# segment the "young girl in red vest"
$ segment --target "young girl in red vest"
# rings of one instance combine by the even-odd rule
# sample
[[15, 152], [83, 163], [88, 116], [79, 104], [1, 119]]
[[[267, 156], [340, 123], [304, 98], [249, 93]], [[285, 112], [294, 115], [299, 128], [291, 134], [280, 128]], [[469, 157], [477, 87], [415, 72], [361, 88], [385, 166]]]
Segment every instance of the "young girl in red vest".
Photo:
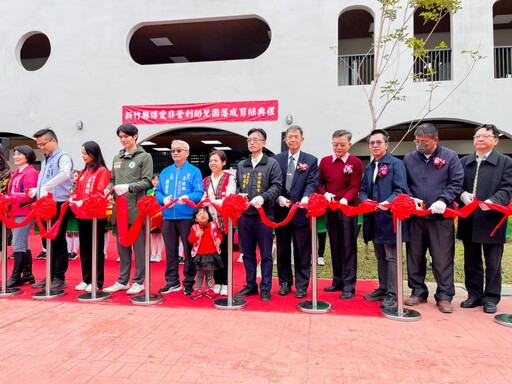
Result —
[[[207, 207], [199, 207], [194, 212], [194, 219], [195, 223], [191, 228], [188, 239], [191, 244], [193, 244], [191, 254], [192, 258], [191, 260], [196, 270], [196, 285], [190, 299], [197, 299], [204, 295], [210, 298], [214, 298], [215, 294], [213, 290], [214, 281], [213, 276], [216, 269], [224, 267], [220, 255], [220, 245], [222, 241], [222, 234], [215, 223]], [[205, 282], [205, 291], [202, 290], [203, 279]]]

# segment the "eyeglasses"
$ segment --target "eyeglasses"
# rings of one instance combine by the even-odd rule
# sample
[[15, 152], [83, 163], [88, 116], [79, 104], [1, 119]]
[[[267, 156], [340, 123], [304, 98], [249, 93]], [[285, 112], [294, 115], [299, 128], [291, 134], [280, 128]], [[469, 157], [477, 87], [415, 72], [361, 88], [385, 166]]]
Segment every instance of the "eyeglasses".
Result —
[[494, 135], [474, 135], [473, 138], [477, 140], [480, 139], [485, 139], [494, 138]]
[[382, 146], [380, 145], [384, 144], [384, 141], [377, 140], [375, 141], [369, 141], [369, 146]]
[[264, 139], [256, 138], [248, 138], [247, 141], [247, 143], [255, 142], [256, 143], [260, 141], [265, 141]]
[[43, 143], [39, 143], [38, 142], [37, 147], [41, 148], [45, 147], [48, 143], [52, 141], [54, 139], [51, 139]]
[[173, 149], [172, 148], [171, 153], [178, 153], [178, 154], [182, 152], [182, 151], [186, 151], [183, 149]]
[[414, 143], [421, 145], [426, 145], [430, 144], [433, 140], [416, 140], [415, 138]]

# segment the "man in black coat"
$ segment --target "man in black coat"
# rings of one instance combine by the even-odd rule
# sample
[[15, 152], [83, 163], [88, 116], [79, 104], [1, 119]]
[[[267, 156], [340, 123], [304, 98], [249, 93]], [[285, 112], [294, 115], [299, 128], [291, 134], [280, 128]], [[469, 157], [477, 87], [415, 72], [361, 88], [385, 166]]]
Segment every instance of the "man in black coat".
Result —
[[[506, 237], [506, 221], [497, 229], [492, 237], [491, 234], [502, 218], [503, 214], [490, 209], [485, 203], [493, 203], [507, 206], [512, 198], [512, 159], [500, 153], [494, 147], [499, 143], [499, 131], [493, 124], [485, 124], [475, 128], [473, 145], [477, 151], [461, 159], [464, 171], [463, 192], [460, 197], [461, 202], [468, 205], [475, 197], [483, 202], [468, 218], [459, 220], [457, 237], [463, 241], [464, 247], [464, 259], [465, 283], [469, 298], [461, 303], [461, 308], [471, 308], [482, 305], [485, 313], [495, 313], [501, 296], [501, 263]], [[485, 290], [484, 287], [484, 271], [482, 261], [482, 250], [485, 261]]]
[[[297, 202], [307, 203], [309, 196], [316, 191], [319, 179], [317, 158], [300, 150], [302, 144], [304, 140], [302, 127], [295, 125], [287, 129], [284, 140], [290, 150], [282, 152], [273, 158], [278, 162], [283, 175], [283, 185], [275, 210], [275, 217], [277, 222], [281, 222], [287, 217], [291, 205]], [[305, 210], [299, 208], [288, 225], [276, 228], [277, 258], [278, 276], [280, 285], [279, 294], [286, 295], [290, 292], [293, 281], [291, 262], [291, 245], [293, 240], [293, 246], [296, 294], [296, 298], [304, 298], [309, 284], [312, 246], [311, 230]]]

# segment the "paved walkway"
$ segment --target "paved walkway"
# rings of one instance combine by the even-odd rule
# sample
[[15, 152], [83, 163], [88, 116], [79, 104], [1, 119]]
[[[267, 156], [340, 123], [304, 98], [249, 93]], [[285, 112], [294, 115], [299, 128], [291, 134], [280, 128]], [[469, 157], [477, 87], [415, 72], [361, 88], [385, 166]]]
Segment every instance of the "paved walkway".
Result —
[[[1, 315], [0, 342], [0, 383], [176, 383], [236, 383], [240, 384], [273, 383], [492, 383], [509, 383], [512, 377], [512, 329], [495, 324], [493, 315], [484, 314], [481, 308], [463, 310], [458, 306], [463, 297], [454, 299], [455, 311], [452, 315], [438, 312], [432, 299], [418, 308], [423, 318], [417, 322], [399, 322], [377, 317], [349, 317], [317, 314], [313, 315], [298, 312], [289, 314], [207, 309], [179, 309], [159, 307], [118, 306], [84, 303], [59, 303], [50, 301], [0, 300]], [[512, 313], [512, 299], [506, 297], [499, 305], [499, 313]]]

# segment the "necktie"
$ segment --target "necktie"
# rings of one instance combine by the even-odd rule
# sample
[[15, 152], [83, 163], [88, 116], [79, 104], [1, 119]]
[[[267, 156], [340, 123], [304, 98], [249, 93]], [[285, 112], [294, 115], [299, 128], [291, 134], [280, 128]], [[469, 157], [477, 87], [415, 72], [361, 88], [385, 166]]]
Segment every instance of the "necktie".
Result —
[[295, 170], [294, 160], [293, 156], [290, 156], [288, 166], [286, 177], [285, 187], [288, 192], [289, 192], [291, 187]]
[[378, 174], [378, 161], [375, 161], [374, 164], [374, 168], [375, 166], [374, 170], [373, 177], [372, 181], [375, 182], [376, 179]]
[[486, 157], [485, 155], [481, 157], [477, 156], [477, 166], [475, 174], [474, 182], [473, 187], [473, 195], [477, 196], [476, 195], [477, 185], [479, 169], [483, 161], [485, 161]]

